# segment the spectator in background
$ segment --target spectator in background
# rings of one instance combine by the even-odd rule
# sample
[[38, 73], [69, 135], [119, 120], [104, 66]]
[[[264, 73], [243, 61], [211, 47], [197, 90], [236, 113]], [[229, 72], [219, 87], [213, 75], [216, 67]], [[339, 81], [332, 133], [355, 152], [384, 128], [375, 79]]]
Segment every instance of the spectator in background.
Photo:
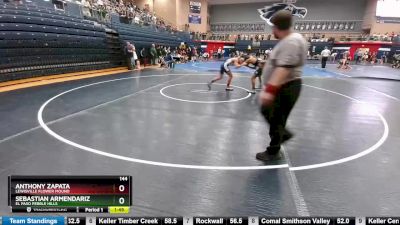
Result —
[[81, 3], [83, 7], [82, 11], [85, 18], [86, 17], [91, 17], [91, 15], [90, 10], [91, 6], [89, 2], [90, 1], [85, 0], [82, 0]]
[[157, 59], [160, 64], [162, 57], [162, 46], [157, 46], [156, 49], [157, 55]]
[[130, 42], [126, 42], [126, 44], [124, 48], [124, 51], [127, 59], [128, 69], [131, 70], [135, 68], [135, 62], [133, 56], [134, 58], [134, 47]]
[[168, 53], [167, 48], [165, 45], [161, 50], [161, 53], [162, 57], [165, 57], [167, 54]]
[[386, 56], [386, 52], [383, 52], [380, 57], [379, 62], [381, 65], [384, 64], [384, 59]]
[[220, 60], [222, 56], [222, 50], [220, 46], [217, 51], [217, 56], [219, 61]]
[[151, 64], [154, 65], [156, 65], [157, 55], [157, 51], [155, 47], [155, 43], [154, 45], [153, 43], [150, 49]]
[[138, 60], [138, 56], [136, 51], [136, 47], [132, 44], [131, 43], [132, 48], [133, 56], [132, 58], [135, 70], [136, 69], [140, 69], [140, 61]]
[[393, 30], [392, 33], [390, 35], [390, 40], [393, 41], [393, 39], [395, 36], [395, 34]]
[[140, 17], [139, 13], [135, 13], [134, 18], [134, 23], [139, 25], [140, 23]]
[[377, 61], [377, 52], [373, 52], [371, 56], [371, 64], [375, 64]]
[[357, 64], [357, 61], [358, 49], [354, 52], [353, 56], [353, 60], [355, 61], [355, 64]]
[[384, 52], [383, 57], [383, 63], [387, 63], [388, 59], [388, 52]]
[[268, 56], [271, 54], [272, 50], [272, 48], [268, 48], [270, 49], [265, 50], [265, 55]]
[[167, 66], [169, 68], [173, 69], [175, 66], [175, 64], [172, 54], [169, 52], [165, 57], [164, 59]]
[[366, 64], [368, 60], [368, 51], [367, 51], [363, 53], [363, 63]]
[[189, 46], [186, 50], [186, 55], [188, 56], [188, 60], [191, 61], [192, 61], [193, 52], [192, 51], [191, 47]]
[[332, 62], [333, 63], [335, 63], [337, 56], [338, 53], [336, 51], [331, 54]]
[[359, 63], [363, 62], [362, 61], [363, 56], [363, 52], [359, 49], [357, 51], [357, 55], [356, 64]]
[[144, 47], [140, 50], [139, 57], [140, 62], [143, 66], [144, 68], [146, 65], [147, 57], [147, 53]]
[[205, 51], [202, 56], [205, 61], [208, 61], [210, 56], [208, 52], [206, 51]]
[[372, 53], [368, 51], [367, 62], [371, 62], [372, 57]]
[[196, 62], [198, 57], [198, 55], [197, 48], [195, 47], [191, 50], [193, 51], [192, 56], [193, 61], [192, 59], [192, 61]]

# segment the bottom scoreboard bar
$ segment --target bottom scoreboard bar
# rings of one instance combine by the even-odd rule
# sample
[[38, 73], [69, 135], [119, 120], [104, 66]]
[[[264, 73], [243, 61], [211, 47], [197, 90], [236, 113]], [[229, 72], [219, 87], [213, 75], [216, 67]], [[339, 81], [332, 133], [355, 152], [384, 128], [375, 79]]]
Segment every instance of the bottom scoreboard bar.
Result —
[[396, 217], [339, 217], [335, 218], [323, 217], [74, 217], [52, 216], [6, 216], [4, 217], [0, 217], [0, 225], [400, 225], [400, 218]]

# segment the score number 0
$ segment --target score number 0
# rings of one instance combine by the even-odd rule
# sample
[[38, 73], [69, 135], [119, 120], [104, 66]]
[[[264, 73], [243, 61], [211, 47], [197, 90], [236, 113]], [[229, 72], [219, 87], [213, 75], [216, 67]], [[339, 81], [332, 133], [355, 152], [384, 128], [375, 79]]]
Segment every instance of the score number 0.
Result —
[[[124, 197], [120, 197], [118, 201], [120, 205], [123, 205], [125, 202], [125, 198]], [[124, 192], [125, 190], [125, 186], [123, 185], [119, 185], [118, 189], [120, 193], [121, 192]]]
[[[125, 199], [124, 197], [120, 197], [118, 201], [120, 205], [123, 205], [125, 203]], [[121, 192], [124, 192], [125, 190], [125, 186], [123, 185], [119, 185], [118, 189], [120, 193]], [[119, 181], [120, 180], [121, 181], [128, 181], [128, 177], [120, 177]]]

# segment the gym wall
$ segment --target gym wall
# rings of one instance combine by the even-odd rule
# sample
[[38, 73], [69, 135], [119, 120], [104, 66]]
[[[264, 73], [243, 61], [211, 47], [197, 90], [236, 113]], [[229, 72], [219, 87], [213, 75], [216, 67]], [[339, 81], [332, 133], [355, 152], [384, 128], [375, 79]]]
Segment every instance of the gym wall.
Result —
[[[135, 0], [139, 8], [144, 8], [145, 3], [149, 5], [150, 10], [152, 10], [159, 16], [165, 19], [167, 23], [176, 26], [183, 31], [185, 24], [189, 23], [188, 19], [189, 11], [189, 0]], [[201, 24], [197, 25], [198, 24], [190, 24], [190, 29], [193, 31], [206, 32], [207, 30], [208, 0], [193, 0], [191, 1], [201, 2]]]
[[[366, 0], [338, 0], [332, 1], [310, 0], [299, 0], [294, 5], [308, 8], [307, 20], [363, 20], [366, 6]], [[212, 5], [210, 11], [211, 19], [211, 23], [243, 23], [260, 22], [264, 21], [259, 16], [257, 9], [261, 8], [272, 3], [250, 3], [248, 4], [240, 4], [218, 5]]]

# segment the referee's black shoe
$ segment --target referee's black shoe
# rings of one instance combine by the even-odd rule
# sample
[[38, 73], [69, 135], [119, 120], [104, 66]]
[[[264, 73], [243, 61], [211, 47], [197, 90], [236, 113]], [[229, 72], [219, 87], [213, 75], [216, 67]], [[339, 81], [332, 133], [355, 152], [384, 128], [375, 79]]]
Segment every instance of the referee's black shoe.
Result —
[[282, 137], [282, 143], [283, 143], [289, 140], [293, 137], [293, 134], [289, 131], [285, 129], [284, 133], [285, 132]]
[[256, 159], [266, 162], [277, 161], [282, 159], [283, 157], [282, 153], [280, 152], [276, 153], [278, 154], [271, 155], [269, 154], [265, 151], [266, 152], [261, 152], [256, 154]]

